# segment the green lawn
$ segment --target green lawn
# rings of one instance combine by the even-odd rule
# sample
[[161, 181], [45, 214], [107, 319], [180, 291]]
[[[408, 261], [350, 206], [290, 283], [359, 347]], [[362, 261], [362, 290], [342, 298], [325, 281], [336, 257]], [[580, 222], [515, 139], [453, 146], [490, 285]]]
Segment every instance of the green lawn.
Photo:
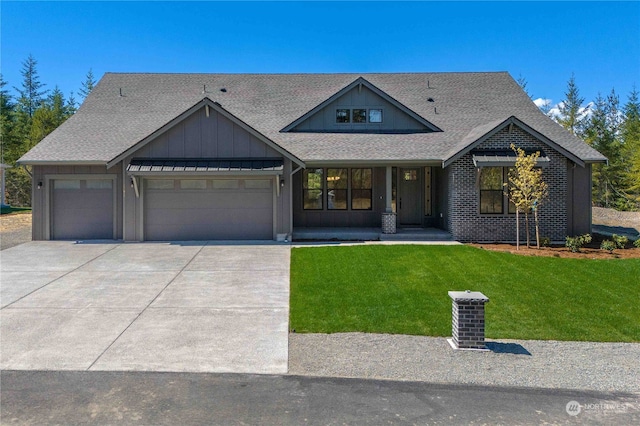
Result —
[[640, 259], [595, 260], [521, 256], [463, 246], [362, 245], [358, 246], [296, 248], [292, 250], [291, 267], [291, 327], [298, 332], [328, 333], [353, 331], [438, 336], [451, 336], [451, 300], [446, 292], [452, 290], [482, 291], [491, 300], [486, 306], [486, 337], [491, 338], [640, 342]]

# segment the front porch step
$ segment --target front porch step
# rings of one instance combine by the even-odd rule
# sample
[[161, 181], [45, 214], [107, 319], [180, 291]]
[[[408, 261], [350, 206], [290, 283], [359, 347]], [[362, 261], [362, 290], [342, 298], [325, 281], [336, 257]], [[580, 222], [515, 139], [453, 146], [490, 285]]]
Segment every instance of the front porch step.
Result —
[[395, 241], [455, 241], [449, 232], [436, 228], [398, 229], [396, 234], [382, 234], [380, 228], [347, 228], [335, 227], [329, 228], [314, 227], [310, 228], [295, 228], [293, 232], [293, 241]]
[[429, 228], [405, 229], [399, 228], [395, 234], [380, 234], [379, 241], [454, 241], [452, 236], [449, 232], [435, 228]]

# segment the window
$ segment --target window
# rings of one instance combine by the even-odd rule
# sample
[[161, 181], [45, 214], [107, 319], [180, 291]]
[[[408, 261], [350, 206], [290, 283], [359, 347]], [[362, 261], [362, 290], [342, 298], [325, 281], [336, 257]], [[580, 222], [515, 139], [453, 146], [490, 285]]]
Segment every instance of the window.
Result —
[[351, 175], [352, 179], [351, 188], [351, 210], [372, 210], [372, 169], [368, 168], [358, 168], [356, 169], [351, 169]]
[[238, 189], [240, 186], [239, 180], [235, 179], [214, 179], [216, 180], [212, 180], [212, 188], [215, 189]]
[[147, 189], [168, 190], [173, 190], [174, 188], [174, 180], [156, 179], [151, 179], [153, 180], [148, 180], [146, 184]]
[[306, 169], [303, 173], [303, 209], [308, 210], [323, 210], [323, 199], [322, 195], [323, 185], [323, 168], [318, 168], [316, 169]]
[[56, 179], [55, 181], [54, 179], [54, 189], [80, 189], [80, 180], [60, 180]]
[[378, 108], [376, 109], [356, 108], [352, 109], [344, 108], [336, 109], [336, 123], [382, 123], [383, 119], [383, 110]]
[[480, 213], [485, 214], [503, 214], [503, 209], [504, 192], [503, 189], [503, 167], [486, 167], [480, 169]]
[[86, 181], [86, 188], [89, 189], [112, 189], [113, 180], [109, 179], [90, 179]]
[[268, 179], [253, 179], [249, 180], [245, 180], [245, 189], [270, 189], [271, 187], [271, 183], [272, 181]]
[[205, 180], [181, 180], [180, 183], [180, 188], [183, 189], [206, 189], [207, 185]]
[[505, 184], [508, 184], [508, 173], [511, 168], [504, 167], [485, 167], [480, 169], [480, 214], [515, 214], [516, 210], [515, 205], [509, 201], [505, 191]]
[[415, 169], [405, 169], [403, 172], [403, 179], [406, 181], [416, 181], [417, 179], [417, 170]]
[[367, 121], [367, 110], [365, 109], [353, 109], [353, 122], [356, 123], [366, 123]]
[[383, 121], [382, 116], [382, 109], [370, 109], [369, 112], [369, 122], [372, 123], [380, 123]]
[[350, 123], [350, 109], [337, 109], [336, 112], [336, 122], [339, 123]]
[[347, 210], [348, 169], [340, 168], [342, 169], [327, 169], [327, 206], [329, 210]]

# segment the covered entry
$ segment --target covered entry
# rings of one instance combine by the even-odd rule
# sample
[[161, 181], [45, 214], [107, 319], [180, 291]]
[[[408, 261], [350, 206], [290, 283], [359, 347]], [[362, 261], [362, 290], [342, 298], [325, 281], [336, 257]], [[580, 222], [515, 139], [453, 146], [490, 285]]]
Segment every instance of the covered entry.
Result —
[[142, 223], [144, 241], [199, 240], [270, 240], [275, 238], [275, 200], [278, 195], [278, 176], [282, 169], [282, 160], [245, 160], [228, 160], [224, 164], [219, 160], [194, 160], [178, 164], [175, 160], [160, 165], [158, 160], [148, 160], [153, 165], [141, 160], [132, 160], [128, 170], [142, 176], [134, 180], [140, 195], [142, 207]]

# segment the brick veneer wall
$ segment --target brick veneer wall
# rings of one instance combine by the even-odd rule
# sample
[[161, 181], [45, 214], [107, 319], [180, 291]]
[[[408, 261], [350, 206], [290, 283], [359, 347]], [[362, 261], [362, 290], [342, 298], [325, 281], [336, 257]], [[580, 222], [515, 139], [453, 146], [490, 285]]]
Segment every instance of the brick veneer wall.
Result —
[[[505, 215], [495, 215], [479, 214], [479, 173], [473, 163], [471, 154], [466, 154], [446, 168], [450, 186], [448, 205], [449, 213], [447, 220], [448, 228], [455, 240], [470, 242], [516, 241], [516, 221], [515, 214]], [[549, 196], [543, 203], [539, 210], [540, 236], [556, 240], [564, 240], [567, 230], [567, 158], [516, 126], [510, 132], [507, 126], [475, 149], [484, 150], [497, 149], [501, 150], [510, 149], [510, 143], [526, 150], [542, 150], [550, 159], [549, 167], [543, 169], [543, 180], [549, 185]], [[520, 231], [520, 241], [526, 241], [524, 216], [520, 215], [521, 222]], [[533, 225], [533, 216], [530, 215], [530, 235], [535, 243], [535, 229]]]
[[474, 349], [485, 349], [485, 314], [484, 301], [454, 301], [452, 303], [452, 338], [454, 343], [457, 348]]

